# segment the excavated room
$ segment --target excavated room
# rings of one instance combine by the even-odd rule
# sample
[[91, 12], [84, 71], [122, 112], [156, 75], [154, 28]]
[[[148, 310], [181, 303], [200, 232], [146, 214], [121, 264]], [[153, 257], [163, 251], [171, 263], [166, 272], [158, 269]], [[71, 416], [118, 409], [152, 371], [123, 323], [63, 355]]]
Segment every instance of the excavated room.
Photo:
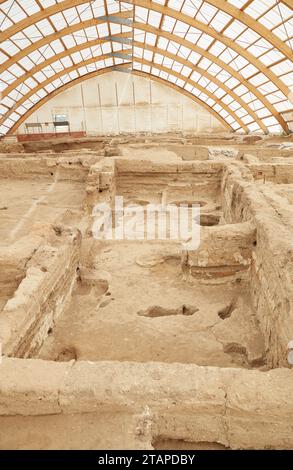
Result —
[[[293, 333], [290, 311], [292, 288], [292, 265], [286, 254], [290, 252], [290, 162], [274, 164], [252, 161], [246, 144], [227, 156], [227, 147], [219, 145], [216, 160], [213, 149], [201, 160], [178, 157], [167, 162], [164, 158], [136, 154], [133, 141], [133, 159], [123, 154], [123, 139], [110, 141], [106, 138], [103, 149], [30, 154], [31, 164], [27, 166], [26, 154], [2, 155], [0, 159], [5, 210], [1, 211], [3, 233], [0, 251], [1, 274], [0, 293], [1, 302], [0, 325], [3, 358], [1, 367], [4, 391], [1, 410], [0, 433], [3, 448], [73, 448], [83, 442], [82, 448], [121, 448], [187, 449], [258, 448], [291, 446], [287, 438], [291, 425], [286, 417], [292, 389], [292, 380], [288, 364], [288, 344]], [[160, 238], [160, 219], [155, 219], [155, 235], [148, 240], [147, 211], [150, 204], [164, 212], [170, 205], [176, 209], [184, 206], [188, 217], [188, 232], [172, 238], [170, 225], [166, 224], [165, 238]], [[136, 229], [119, 238], [114, 237], [117, 197], [123, 198], [125, 207], [124, 226]], [[96, 237], [95, 227], [106, 204], [111, 214], [111, 236]], [[271, 394], [282, 393], [283, 406], [271, 410]], [[256, 387], [262, 397], [262, 404], [252, 405]], [[276, 417], [280, 434], [269, 431]], [[191, 235], [201, 237], [198, 245], [190, 245]], [[70, 438], [67, 431], [74, 426], [78, 432]], [[125, 433], [114, 439], [112, 435], [123, 428]], [[22, 427], [31, 430], [31, 438], [24, 435]], [[190, 143], [180, 141], [181, 153]], [[136, 216], [138, 207], [143, 215], [137, 223]], [[20, 368], [25, 371], [25, 382], [21, 380]], [[181, 377], [175, 386], [173, 375]], [[151, 396], [145, 396], [145, 388], [151, 390]], [[18, 190], [10, 198], [12, 186]], [[185, 383], [184, 390], [179, 390], [179, 383]], [[126, 405], [123, 389], [128, 390]], [[59, 441], [54, 437], [58, 429]]]

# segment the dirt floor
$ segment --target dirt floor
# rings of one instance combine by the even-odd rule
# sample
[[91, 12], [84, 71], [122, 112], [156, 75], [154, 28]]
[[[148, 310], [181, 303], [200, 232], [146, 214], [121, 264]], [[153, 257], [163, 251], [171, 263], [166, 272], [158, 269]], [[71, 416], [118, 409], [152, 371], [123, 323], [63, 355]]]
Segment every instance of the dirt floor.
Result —
[[256, 322], [245, 285], [204, 285], [197, 281], [185, 279], [181, 269], [179, 248], [177, 258], [173, 248], [159, 243], [129, 242], [97, 242], [90, 252], [88, 259], [90, 266], [89, 278], [78, 282], [69, 307], [59, 319], [52, 334], [48, 336], [40, 353], [39, 357], [43, 359], [68, 360], [72, 359], [97, 361], [102, 360], [179, 362], [228, 367], [233, 365], [247, 367], [264, 365], [262, 359], [264, 348], [262, 337]]
[[29, 233], [35, 223], [43, 224], [57, 221], [61, 216], [67, 212], [68, 216], [68, 222], [77, 223], [80, 219], [82, 212], [82, 207], [85, 194], [85, 189], [83, 183], [58, 180], [58, 174], [52, 177], [52, 181], [48, 180], [23, 180], [17, 179], [1, 180], [0, 234], [0, 244], [6, 245], [14, 242]]
[[[282, 447], [291, 446], [292, 424], [288, 416], [292, 387], [288, 377], [287, 344], [292, 335], [292, 237], [293, 215], [292, 145], [286, 141], [285, 150], [279, 141], [254, 140], [241, 136], [107, 136], [95, 139], [17, 144], [23, 153], [0, 154], [0, 338], [7, 369], [0, 382], [0, 449], [25, 449], [131, 449], [180, 450]], [[161, 239], [146, 239], [147, 208], [154, 203], [163, 210], [171, 205], [175, 210], [184, 204], [188, 215], [188, 234], [171, 238], [171, 224]], [[128, 210], [123, 227], [135, 227], [141, 239], [96, 237], [94, 227], [103, 210], [93, 211], [99, 204], [107, 204], [113, 217], [116, 197], [121, 197]], [[196, 249], [185, 246], [198, 229], [200, 244]], [[139, 205], [144, 217], [137, 224], [134, 213]], [[160, 228], [158, 220], [153, 224], [157, 235]], [[21, 365], [25, 381], [19, 381]], [[194, 204], [201, 212], [195, 217]]]

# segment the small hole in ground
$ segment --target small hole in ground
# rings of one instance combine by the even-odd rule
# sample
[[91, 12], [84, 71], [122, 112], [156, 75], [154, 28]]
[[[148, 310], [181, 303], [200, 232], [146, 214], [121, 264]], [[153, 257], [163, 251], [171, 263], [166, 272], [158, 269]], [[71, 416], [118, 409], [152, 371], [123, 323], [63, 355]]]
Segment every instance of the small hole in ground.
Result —
[[175, 309], [170, 309], [158, 306], [154, 306], [150, 307], [146, 310], [137, 312], [138, 315], [150, 318], [155, 318], [159, 317], [172, 316], [179, 315], [190, 316], [194, 314], [200, 310], [196, 307], [183, 304], [183, 305]]
[[247, 367], [249, 364], [248, 357], [248, 353], [246, 347], [240, 344], [235, 342], [231, 342], [223, 346], [223, 351], [225, 354], [229, 354], [233, 362], [236, 364]]
[[232, 354], [234, 354], [247, 355], [247, 351], [246, 347], [238, 343], [234, 342], [226, 344], [223, 349], [225, 353]]
[[62, 349], [58, 354], [55, 359], [55, 361], [60, 362], [67, 362], [73, 360], [77, 360], [77, 352], [75, 348], [73, 347], [69, 347]]
[[200, 214], [200, 225], [203, 226], [213, 226], [218, 225], [220, 220], [220, 216], [215, 215], [211, 214]]
[[231, 303], [222, 309], [218, 312], [218, 316], [223, 320], [229, 318], [235, 309], [236, 307], [236, 303], [237, 302], [233, 301]]

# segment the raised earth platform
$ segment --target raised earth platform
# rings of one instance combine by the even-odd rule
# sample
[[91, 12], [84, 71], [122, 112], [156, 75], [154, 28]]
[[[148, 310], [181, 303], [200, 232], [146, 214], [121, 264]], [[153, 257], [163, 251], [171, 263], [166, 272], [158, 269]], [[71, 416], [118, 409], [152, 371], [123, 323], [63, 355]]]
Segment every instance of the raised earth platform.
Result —
[[[293, 346], [293, 259], [292, 252], [293, 200], [293, 142], [291, 138], [240, 136], [127, 135], [7, 144], [1, 144], [0, 167], [0, 338], [3, 355], [0, 366], [0, 449], [291, 449], [293, 445], [293, 377], [290, 351]], [[198, 230], [201, 243], [191, 248], [186, 238], [172, 239], [170, 226], [166, 237], [149, 239], [144, 222], [137, 226], [138, 237], [96, 237], [97, 207], [109, 207], [113, 217], [116, 197], [122, 197], [128, 210], [126, 223], [134, 227], [134, 208], [141, 207], [145, 223], [148, 205], [179, 207], [183, 205], [191, 218], [193, 204], [200, 208], [200, 216], [189, 228], [188, 237]]]

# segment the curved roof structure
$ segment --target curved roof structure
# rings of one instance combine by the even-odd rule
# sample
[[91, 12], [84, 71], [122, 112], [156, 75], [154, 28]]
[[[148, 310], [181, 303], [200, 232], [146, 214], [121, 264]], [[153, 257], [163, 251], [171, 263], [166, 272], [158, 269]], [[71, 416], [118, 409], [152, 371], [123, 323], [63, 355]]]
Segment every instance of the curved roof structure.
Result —
[[289, 117], [293, 106], [288, 97], [293, 88], [293, 0], [121, 0], [0, 0], [0, 83], [2, 95], [0, 110], [0, 136], [14, 133], [33, 111], [54, 96], [67, 88], [91, 77], [112, 70], [121, 70], [146, 76], [171, 86], [207, 108], [229, 129], [238, 132], [289, 133]]

